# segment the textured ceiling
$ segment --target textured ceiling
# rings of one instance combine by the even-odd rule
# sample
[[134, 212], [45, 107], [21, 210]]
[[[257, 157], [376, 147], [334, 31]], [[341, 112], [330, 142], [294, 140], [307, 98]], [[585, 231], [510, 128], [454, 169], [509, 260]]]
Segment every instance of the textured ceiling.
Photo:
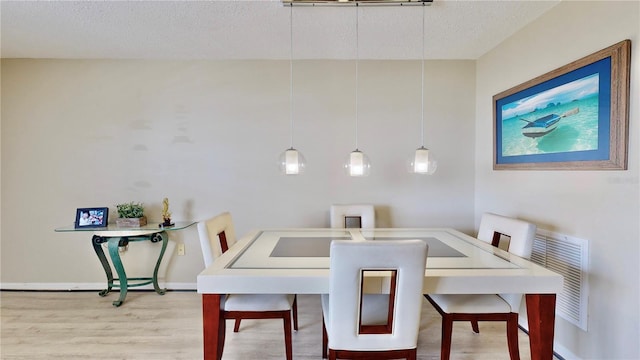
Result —
[[[116, 59], [288, 59], [290, 55], [290, 7], [276, 1], [30, 1], [1, 1], [1, 54], [3, 58], [93, 58]], [[433, 4], [425, 8], [425, 59], [476, 59], [518, 30], [557, 4], [561, 0], [543, 1], [468, 1], [434, 0]], [[418, 59], [422, 57], [422, 6], [359, 6], [359, 26], [358, 51], [360, 59]], [[350, 59], [356, 57], [356, 6], [294, 6], [293, 11], [293, 56], [297, 59]]]

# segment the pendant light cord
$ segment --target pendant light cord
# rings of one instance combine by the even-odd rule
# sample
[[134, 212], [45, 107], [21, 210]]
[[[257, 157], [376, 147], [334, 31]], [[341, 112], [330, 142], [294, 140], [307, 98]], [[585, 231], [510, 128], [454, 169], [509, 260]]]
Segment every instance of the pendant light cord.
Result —
[[291, 3], [290, 16], [290, 148], [293, 149], [293, 134], [294, 128], [293, 107], [293, 18], [292, 14], [293, 10], [293, 3]]
[[356, 4], [356, 56], [355, 73], [356, 81], [355, 88], [356, 102], [355, 100], [356, 106], [356, 111], [355, 134], [355, 146], [357, 151], [358, 149], [358, 91], [358, 82], [359, 76], [358, 72], [359, 64], [359, 28], [358, 24], [359, 14], [359, 9], [357, 1]]
[[425, 130], [424, 123], [424, 100], [425, 92], [424, 90], [425, 86], [424, 73], [425, 72], [424, 67], [425, 35], [425, 5], [423, 2], [422, 21], [422, 47], [421, 75], [422, 73], [421, 82], [421, 115], [421, 147], [424, 147]]

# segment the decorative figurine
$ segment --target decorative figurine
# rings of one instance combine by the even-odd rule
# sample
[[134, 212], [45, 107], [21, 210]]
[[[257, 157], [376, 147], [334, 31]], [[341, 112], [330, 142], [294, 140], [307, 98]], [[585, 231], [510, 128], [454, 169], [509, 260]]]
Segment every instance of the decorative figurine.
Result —
[[163, 204], [162, 217], [164, 221], [164, 222], [160, 224], [160, 227], [167, 227], [174, 226], [175, 224], [171, 222], [171, 212], [169, 212], [169, 202], [168, 198], [164, 198], [163, 200]]

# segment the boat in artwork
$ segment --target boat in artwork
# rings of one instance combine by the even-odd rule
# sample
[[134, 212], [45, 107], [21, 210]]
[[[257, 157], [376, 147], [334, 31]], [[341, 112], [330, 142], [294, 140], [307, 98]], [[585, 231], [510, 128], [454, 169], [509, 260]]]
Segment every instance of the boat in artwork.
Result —
[[541, 137], [550, 133], [556, 129], [561, 118], [573, 115], [579, 112], [579, 108], [575, 108], [560, 115], [554, 114], [549, 114], [533, 121], [529, 121], [524, 119], [520, 119], [528, 123], [522, 129], [522, 135], [533, 138]]
[[550, 114], [530, 122], [522, 128], [522, 134], [525, 136], [534, 138], [543, 136], [551, 132], [556, 129], [561, 117], [556, 114]]

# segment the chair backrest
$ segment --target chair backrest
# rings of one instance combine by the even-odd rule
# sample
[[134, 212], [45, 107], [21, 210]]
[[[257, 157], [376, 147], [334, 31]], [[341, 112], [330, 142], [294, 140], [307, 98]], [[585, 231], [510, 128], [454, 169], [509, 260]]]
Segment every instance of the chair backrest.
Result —
[[228, 211], [207, 220], [202, 221], [197, 224], [199, 237], [205, 265], [206, 268], [211, 265], [217, 257], [218, 257], [236, 242], [236, 237], [231, 215]]
[[510, 236], [508, 251], [513, 254], [524, 258], [529, 259], [531, 255], [533, 243], [536, 231], [536, 225], [522, 220], [507, 217], [490, 213], [484, 213], [481, 220], [477, 238], [486, 242], [492, 243], [502, 235]]
[[[328, 334], [330, 347], [334, 349], [369, 350], [383, 350], [408, 349], [416, 347], [417, 343], [423, 297], [422, 293], [427, 253], [428, 249], [426, 243], [420, 240], [363, 241], [359, 242], [353, 241], [336, 240], [331, 243], [330, 258], [329, 320], [332, 329]], [[360, 331], [361, 319], [361, 301], [363, 294], [363, 272], [368, 270], [380, 270], [395, 272], [395, 286], [390, 289], [392, 304], [388, 304], [390, 318], [388, 324], [391, 333], [365, 333]]]
[[[373, 205], [357, 204], [345, 205], [332, 205], [330, 209], [330, 220], [332, 228], [361, 227], [359, 228], [375, 228], [375, 211]], [[360, 226], [352, 225], [351, 224], [360, 222]]]
[[[508, 252], [517, 256], [528, 259], [530, 258], [536, 231], [536, 225], [528, 222], [491, 213], [483, 213], [477, 238], [483, 241], [491, 243], [495, 246], [498, 246], [497, 242], [503, 234], [510, 237]], [[522, 301], [522, 294], [498, 294], [511, 306], [512, 312], [518, 312]]]

